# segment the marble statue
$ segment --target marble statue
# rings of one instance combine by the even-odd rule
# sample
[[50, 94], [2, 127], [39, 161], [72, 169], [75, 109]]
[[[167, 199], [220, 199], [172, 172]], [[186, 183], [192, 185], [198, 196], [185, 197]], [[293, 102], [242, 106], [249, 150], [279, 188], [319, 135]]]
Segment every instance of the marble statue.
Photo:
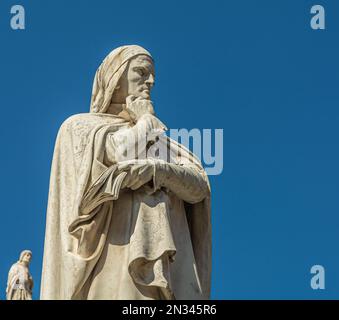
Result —
[[9, 272], [6, 293], [7, 300], [32, 300], [32, 296], [33, 280], [31, 275], [29, 271], [29, 266], [32, 256], [32, 252], [28, 250], [24, 250], [20, 255], [19, 261], [12, 265]]
[[48, 204], [41, 289], [41, 299], [86, 300], [142, 299], [146, 300], [169, 299], [208, 299], [210, 291], [211, 251], [210, 190], [208, 178], [199, 160], [186, 148], [165, 135], [166, 127], [155, 115], [151, 94], [155, 79], [153, 58], [148, 51], [136, 44], [117, 48], [106, 57], [96, 72], [92, 93], [90, 112], [71, 116], [61, 126], [56, 141], [51, 172]]

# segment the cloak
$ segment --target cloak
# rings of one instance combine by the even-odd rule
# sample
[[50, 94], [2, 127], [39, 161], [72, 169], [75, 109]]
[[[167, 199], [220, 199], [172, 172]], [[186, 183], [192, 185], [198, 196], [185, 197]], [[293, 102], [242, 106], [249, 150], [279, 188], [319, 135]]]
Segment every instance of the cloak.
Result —
[[[211, 253], [210, 193], [208, 179], [201, 165], [194, 155], [183, 146], [166, 137], [171, 149], [180, 149], [180, 155], [177, 166], [193, 168], [201, 180], [208, 185], [208, 192], [203, 198], [186, 202], [166, 189], [151, 190], [144, 188], [133, 191], [129, 189], [119, 190], [125, 174], [117, 172], [117, 164], [114, 159], [114, 150], [107, 154], [107, 144], [112, 136], [121, 129], [130, 127], [130, 123], [118, 116], [102, 113], [87, 113], [72, 116], [63, 123], [59, 130], [55, 145], [50, 178], [41, 289], [41, 299], [48, 300], [93, 299], [124, 299], [129, 298], [144, 299], [208, 299], [210, 292]], [[128, 277], [130, 282], [128, 287], [121, 292], [135, 290], [135, 295], [127, 295], [118, 292]], [[113, 267], [117, 270], [125, 270], [124, 276], [116, 276], [110, 280], [109, 275]], [[121, 229], [125, 223], [118, 219], [128, 219], [128, 232]], [[114, 248], [113, 258], [109, 261], [109, 248]], [[184, 283], [186, 278], [190, 282], [181, 289], [179, 282]], [[181, 259], [176, 260], [182, 250], [183, 254]], [[120, 232], [122, 238], [113, 238]], [[176, 269], [172, 273], [172, 265], [176, 265]], [[171, 216], [168, 212], [172, 212], [178, 216]], [[124, 211], [130, 212], [131, 219]], [[105, 286], [111, 290], [106, 292]], [[189, 279], [196, 279], [196, 283]]]

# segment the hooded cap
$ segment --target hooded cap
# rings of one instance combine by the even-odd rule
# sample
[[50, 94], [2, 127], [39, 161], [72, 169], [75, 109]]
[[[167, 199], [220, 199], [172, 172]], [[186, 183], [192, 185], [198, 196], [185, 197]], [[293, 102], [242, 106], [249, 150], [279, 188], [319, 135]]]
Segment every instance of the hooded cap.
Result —
[[97, 113], [105, 113], [109, 107], [115, 89], [128, 64], [128, 61], [138, 55], [146, 55], [152, 58], [150, 53], [143, 48], [137, 45], [129, 45], [115, 48], [103, 61], [96, 73], [93, 85], [91, 101], [90, 112]]

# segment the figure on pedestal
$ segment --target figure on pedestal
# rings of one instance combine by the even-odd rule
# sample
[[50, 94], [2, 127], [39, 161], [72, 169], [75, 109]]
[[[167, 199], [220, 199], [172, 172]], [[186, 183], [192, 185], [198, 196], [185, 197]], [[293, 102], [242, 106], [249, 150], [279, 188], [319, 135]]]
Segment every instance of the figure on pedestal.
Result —
[[[147, 300], [162, 299], [208, 299], [210, 291], [211, 251], [210, 190], [208, 178], [200, 162], [188, 149], [163, 134], [168, 128], [156, 117], [150, 95], [155, 80], [154, 63], [151, 53], [139, 46], [131, 45], [117, 48], [106, 57], [96, 72], [93, 87], [90, 112], [72, 116], [63, 123], [59, 131], [55, 146], [50, 182], [41, 290], [41, 299], [143, 299]], [[173, 109], [176, 114], [181, 112]]]
[[33, 279], [29, 271], [29, 266], [32, 256], [32, 252], [28, 250], [24, 250], [20, 255], [19, 261], [12, 266], [9, 272], [7, 285], [6, 292], [6, 300], [32, 300]]

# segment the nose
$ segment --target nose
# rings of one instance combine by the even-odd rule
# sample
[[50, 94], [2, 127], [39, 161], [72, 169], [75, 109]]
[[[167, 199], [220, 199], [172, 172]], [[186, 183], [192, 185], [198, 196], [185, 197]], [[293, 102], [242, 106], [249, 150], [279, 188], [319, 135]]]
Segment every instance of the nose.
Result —
[[145, 81], [147, 85], [148, 84], [151, 88], [154, 84], [154, 75], [150, 73], [150, 74], [147, 80]]

